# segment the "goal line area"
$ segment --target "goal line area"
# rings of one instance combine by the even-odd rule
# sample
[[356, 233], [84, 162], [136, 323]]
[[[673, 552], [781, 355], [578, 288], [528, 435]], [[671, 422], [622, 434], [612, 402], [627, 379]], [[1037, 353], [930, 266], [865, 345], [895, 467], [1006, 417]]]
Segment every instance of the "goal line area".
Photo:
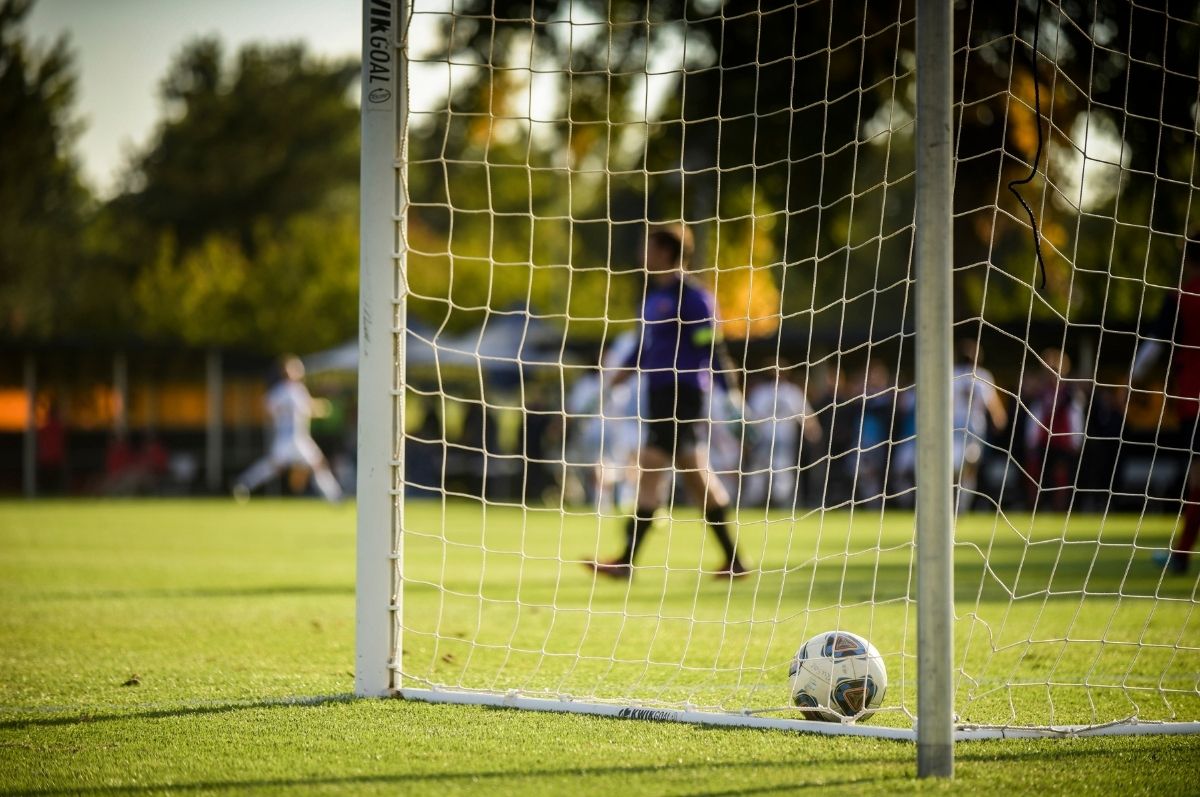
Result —
[[1153, 4], [826, 2], [550, 3], [364, 0], [357, 694], [716, 724], [916, 739], [920, 774], [950, 774], [955, 739], [1200, 732], [1200, 604], [1193, 548], [1200, 531], [1200, 199], [1197, 194], [1200, 16]]
[[[394, 671], [396, 689], [437, 699], [464, 700], [562, 700], [564, 705], [599, 704], [760, 719], [778, 727], [810, 727], [791, 704], [788, 669], [800, 641], [829, 628], [848, 628], [872, 640], [883, 656], [890, 681], [884, 708], [859, 726], [909, 733], [916, 718], [911, 583], [913, 514], [903, 510], [819, 510], [797, 517], [791, 510], [741, 509], [738, 519], [738, 540], [756, 572], [732, 583], [713, 574], [722, 559], [696, 511], [684, 508], [659, 518], [630, 582], [598, 578], [584, 563], [619, 542], [619, 515], [592, 510], [498, 506], [480, 499], [409, 499], [406, 504], [402, 612], [395, 615], [401, 648]], [[1193, 584], [1168, 581], [1145, 560], [1138, 538], [1158, 539], [1169, 532], [1169, 519], [1150, 516], [1040, 513], [1019, 529], [995, 530], [993, 517], [983, 511], [959, 518], [956, 575], [959, 593], [955, 640], [957, 711], [961, 726], [998, 726], [975, 734], [1004, 734], [1023, 726], [1053, 729], [1136, 719], [1128, 728], [1146, 732], [1166, 729], [1152, 721], [1186, 720], [1200, 711], [1187, 645], [1194, 637]]]

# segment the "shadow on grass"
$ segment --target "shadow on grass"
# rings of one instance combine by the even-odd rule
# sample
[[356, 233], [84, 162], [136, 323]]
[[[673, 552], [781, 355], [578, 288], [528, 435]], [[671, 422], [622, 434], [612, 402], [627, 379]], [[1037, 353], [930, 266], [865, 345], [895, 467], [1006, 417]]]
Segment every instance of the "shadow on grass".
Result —
[[[979, 764], [1014, 762], [1029, 762], [1034, 765], [1045, 765], [1052, 757], [1054, 767], [1070, 766], [1073, 762], [1091, 758], [1112, 759], [1119, 755], [1125, 764], [1129, 765], [1146, 757], [1156, 761], [1167, 754], [1163, 750], [1164, 739], [1179, 740], [1196, 745], [1200, 751], [1200, 736], [1165, 736], [1152, 733], [1142, 735], [1116, 736], [1091, 736], [1068, 738], [1047, 738], [1032, 746], [1025, 742], [1015, 742], [1009, 739], [976, 740], [956, 743], [955, 760], [960, 763]], [[1118, 742], [1121, 748], [1118, 754], [1113, 748]]]
[[186, 705], [169, 708], [144, 709], [125, 712], [112, 711], [108, 713], [87, 713], [39, 718], [28, 718], [0, 721], [0, 730], [19, 730], [28, 728], [81, 725], [101, 722], [198, 716], [221, 714], [250, 709], [269, 708], [309, 707], [351, 702], [359, 699], [354, 694], [346, 693], [334, 695], [303, 697], [294, 697], [248, 701], [215, 702], [196, 705]]
[[282, 585], [260, 586], [196, 587], [148, 589], [39, 592], [21, 596], [25, 601], [46, 600], [102, 600], [214, 598], [298, 597], [309, 596], [352, 596], [355, 590], [353, 584], [340, 585]]
[[[686, 777], [699, 778], [701, 770], [790, 770], [796, 773], [796, 779], [781, 784], [748, 786], [742, 788], [689, 792], [697, 797], [735, 797], [739, 795], [790, 793], [805, 787], [849, 787], [866, 784], [876, 786], [886, 781], [910, 782], [910, 776], [881, 777], [874, 773], [843, 779], [823, 779], [815, 772], [811, 783], [803, 778], [804, 767], [801, 762], [791, 760], [767, 762], [760, 761], [599, 767], [577, 767], [520, 771], [479, 771], [424, 773], [405, 773], [335, 777], [217, 780], [188, 783], [173, 782], [152, 784], [59, 788], [12, 791], [0, 791], [0, 797], [24, 795], [136, 794], [166, 792], [252, 791], [318, 787], [413, 786], [423, 789], [465, 782], [484, 793], [489, 781], [524, 782], [535, 791], [550, 787], [542, 779], [572, 778], [572, 789], [587, 786], [576, 778], [625, 778], [642, 775], [661, 775], [673, 773]], [[848, 761], [843, 766], [855, 766]]]

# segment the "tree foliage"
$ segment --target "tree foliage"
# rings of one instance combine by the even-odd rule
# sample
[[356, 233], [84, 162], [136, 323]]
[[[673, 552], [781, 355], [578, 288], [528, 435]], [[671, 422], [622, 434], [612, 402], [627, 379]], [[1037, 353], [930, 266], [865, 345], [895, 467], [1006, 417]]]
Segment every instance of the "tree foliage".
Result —
[[28, 41], [20, 26], [31, 8], [29, 0], [0, 0], [0, 335], [40, 339], [63, 331], [64, 319], [80, 296], [75, 276], [79, 271], [82, 222], [88, 198], [70, 149], [81, 127], [71, 112], [77, 86], [72, 53], [64, 37], [42, 48]]
[[253, 232], [249, 248], [238, 237], [216, 233], [208, 235], [199, 245], [183, 250], [169, 237], [164, 240], [155, 262], [141, 273], [133, 289], [145, 332], [155, 336], [178, 336], [194, 345], [304, 352], [342, 342], [356, 328], [357, 302], [357, 218], [350, 213], [293, 215], [279, 229], [264, 221]]
[[[408, 151], [408, 279], [413, 317], [455, 331], [476, 325], [489, 312], [526, 308], [581, 338], [599, 338], [636, 317], [642, 229], [647, 221], [685, 218], [698, 233], [697, 263], [715, 288], [726, 330], [735, 336], [773, 334], [772, 310], [782, 306], [785, 326], [887, 336], [909, 325], [913, 216], [916, 41], [912, 0], [800, 4], [775, 0], [620, 0], [459, 0], [436, 36], [410, 43], [416, 63], [452, 64], [448, 96], [412, 117]], [[228, 58], [217, 39], [197, 39], [179, 54], [161, 83], [164, 116], [150, 145], [131, 161], [118, 195], [89, 214], [69, 151], [73, 134], [71, 57], [63, 42], [37, 52], [16, 31], [29, 2], [0, 0], [0, 110], [5, 121], [0, 159], [0, 314], [5, 330], [51, 334], [72, 327], [179, 337], [194, 344], [313, 349], [354, 334], [358, 112], [350, 95], [358, 65], [316, 60], [301, 45], [248, 47]], [[1199, 78], [1200, 10], [1166, 11], [1165, 1], [960, 3], [955, 13], [956, 154], [955, 282], [958, 314], [1005, 326], [1028, 318], [1130, 326], [1145, 318], [1178, 277], [1180, 236], [1197, 225], [1195, 132]], [[1020, 189], [1036, 213], [1048, 282], [1039, 290], [1033, 229], [1007, 183], [1030, 172], [1040, 132], [1043, 145], [1034, 179]], [[1096, 154], [1093, 137], [1116, 154]]]
[[312, 57], [302, 45], [248, 46], [229, 62], [216, 39], [201, 39], [185, 47], [161, 84], [165, 116], [151, 145], [135, 159], [126, 178], [126, 190], [108, 205], [106, 219], [119, 232], [109, 240], [113, 245], [136, 242], [132, 255], [138, 262], [130, 290], [142, 333], [153, 337], [176, 336], [191, 344], [304, 351], [338, 343], [355, 333], [357, 304], [357, 233], [358, 113], [348, 93], [358, 71], [351, 62], [324, 62]]
[[264, 221], [278, 225], [294, 215], [348, 203], [358, 177], [358, 113], [348, 95], [358, 73], [353, 62], [326, 63], [312, 57], [303, 45], [247, 46], [228, 62], [217, 39], [204, 38], [185, 46], [160, 86], [165, 115], [151, 146], [135, 160], [127, 180], [127, 190], [117, 201], [118, 207], [154, 228], [170, 232], [183, 250], [200, 244], [210, 234], [232, 235], [248, 248], [254, 244], [256, 227]]
[[[839, 330], [872, 326], [868, 334], [887, 335], [906, 326], [912, 253], [916, 51], [914, 5], [903, 0], [860, 3], [723, 2], [652, 2], [462, 0], [429, 58], [459, 64], [446, 106], [419, 119], [412, 148], [413, 212], [423, 251], [437, 254], [437, 284], [424, 285], [417, 309], [437, 324], [469, 323], [484, 300], [497, 309], [526, 298], [552, 318], [569, 305], [589, 317], [628, 318], [636, 290], [620, 290], [622, 265], [636, 261], [637, 229], [642, 220], [683, 217], [696, 225], [700, 265], [709, 267], [729, 329], [756, 334], [755, 307], [779, 295], [787, 322]], [[1177, 99], [1197, 96], [1200, 10], [1166, 13], [1164, 1], [957, 4], [955, 82], [958, 107], [955, 254], [958, 315], [1010, 326], [1026, 319], [1133, 325], [1148, 314], [1147, 284], [1169, 286], [1178, 281], [1181, 235], [1194, 224], [1196, 103]], [[490, 274], [486, 292], [475, 297], [454, 288], [461, 274], [468, 286], [480, 286], [475, 264], [507, 258], [500, 250], [521, 239], [522, 212], [558, 222], [558, 233], [546, 232], [524, 260], [561, 290], [542, 299], [526, 275]], [[521, 121], [529, 106], [512, 100], [513, 85], [523, 71], [560, 73], [549, 121]], [[1048, 283], [1041, 289], [1033, 228], [1007, 183], [1027, 175], [1037, 154], [1037, 173], [1020, 191], [1034, 209]], [[648, 66], [673, 82], [660, 106], [638, 116], [638, 100]], [[1119, 152], [1107, 161], [1088, 144], [1094, 136]], [[687, 52], [675, 61], [663, 61], [663, 52]]]
[[27, 43], [19, 28], [31, 5], [27, 0], [0, 0], [0, 295], [0, 330], [9, 335], [124, 340], [139, 338], [274, 351], [310, 350], [352, 337], [356, 328], [358, 112], [350, 93], [358, 68], [352, 61], [326, 62], [312, 57], [303, 45], [245, 47], [230, 60], [216, 39], [199, 39], [182, 49], [162, 82], [163, 118], [150, 145], [130, 161], [117, 196], [89, 207], [70, 148], [80, 127], [72, 117], [75, 85], [73, 58], [63, 39], [42, 50]]

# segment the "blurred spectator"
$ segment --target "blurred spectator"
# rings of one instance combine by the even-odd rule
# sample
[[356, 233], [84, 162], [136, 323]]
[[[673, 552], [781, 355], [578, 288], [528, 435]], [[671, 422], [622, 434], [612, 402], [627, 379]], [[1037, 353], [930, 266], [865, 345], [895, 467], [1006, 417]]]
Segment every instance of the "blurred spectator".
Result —
[[864, 385], [861, 434], [859, 439], [858, 500], [873, 502], [882, 499], [891, 443], [896, 395], [895, 385], [889, 367], [881, 359], [871, 359], [864, 373]]
[[116, 432], [111, 437], [105, 454], [105, 471], [97, 489], [100, 494], [112, 496], [152, 495], [158, 493], [169, 470], [169, 455], [153, 432], [147, 432], [140, 445], [135, 446], [127, 432]]
[[839, 369], [834, 386], [833, 410], [829, 428], [829, 470], [825, 487], [825, 506], [837, 505], [855, 499], [857, 485], [858, 445], [861, 436], [862, 418], [862, 391], [860, 385], [857, 390], [849, 374]]
[[640, 417], [644, 379], [629, 378], [605, 389], [604, 380], [610, 381], [638, 344], [638, 332], [629, 331], [617, 336], [605, 347], [601, 357], [601, 368], [584, 370], [573, 382], [566, 401], [565, 497], [570, 501], [583, 502], [601, 509], [619, 508], [631, 504], [636, 483], [632, 472], [636, 464], [642, 432]]
[[1081, 472], [1079, 476], [1080, 506], [1089, 511], [1107, 511], [1112, 505], [1113, 490], [1122, 490], [1116, 479], [1128, 392], [1125, 388], [1108, 385], [1096, 384], [1086, 421], [1086, 435], [1080, 455]]
[[405, 475], [407, 483], [419, 491], [433, 491], [439, 493], [444, 489], [444, 466], [446, 455], [445, 440], [440, 401], [423, 396], [419, 402], [421, 414], [419, 429], [406, 437], [406, 452]]
[[1175, 576], [1188, 573], [1191, 556], [1200, 535], [1200, 241], [1187, 240], [1185, 248], [1179, 287], [1164, 305], [1147, 338], [1140, 342], [1131, 374], [1131, 384], [1143, 380], [1148, 366], [1170, 345], [1168, 383], [1171, 389], [1173, 415], [1179, 424], [1173, 440], [1164, 440], [1170, 448], [1182, 455], [1186, 463], [1187, 473], [1179, 504], [1183, 520], [1168, 549], [1155, 552], [1154, 561]]
[[969, 511], [975, 498], [979, 471], [990, 429], [1003, 430], [1008, 424], [1008, 415], [997, 390], [993, 374], [982, 365], [982, 353], [974, 340], [966, 339], [958, 343], [952, 380], [953, 446], [953, 461], [958, 483], [956, 506], [959, 513]]
[[[1083, 440], [1083, 409], [1078, 390], [1070, 383], [1071, 361], [1068, 355], [1059, 348], [1049, 348], [1041, 352], [1046, 371], [1037, 381], [1029, 400], [1030, 421], [1025, 430], [1027, 470], [1036, 482], [1035, 489], [1049, 491], [1047, 503], [1056, 510], [1064, 512], [1070, 505], [1077, 476], [1079, 456]], [[1031, 503], [1036, 505], [1037, 496], [1033, 495]]]
[[66, 431], [59, 414], [57, 403], [51, 401], [37, 430], [37, 485], [40, 493], [61, 494], [67, 492], [67, 462]]
[[104, 495], [131, 495], [137, 479], [136, 457], [127, 433], [122, 430], [111, 434], [106, 448], [104, 472], [97, 491]]
[[[632, 378], [610, 387], [602, 398], [601, 411], [601, 447], [600, 506], [621, 509], [632, 509], [637, 480], [632, 475], [637, 464], [642, 436], [641, 418], [645, 380]], [[606, 351], [603, 362], [605, 368], [614, 367], [628, 358], [629, 350], [638, 344], [637, 333], [631, 331], [621, 334]]]
[[792, 372], [787, 361], [781, 360], [777, 365], [748, 373], [746, 400], [746, 419], [752, 430], [748, 435], [746, 463], [748, 472], [744, 486], [742, 505], [795, 506], [799, 498], [798, 476], [801, 440], [814, 444], [820, 441], [821, 429], [815, 413], [802, 388], [791, 380]]
[[561, 411], [554, 407], [548, 397], [548, 391], [544, 385], [534, 384], [528, 388], [521, 438], [521, 462], [523, 466], [523, 493], [526, 504], [545, 503], [548, 497], [548, 491], [556, 482], [550, 466], [551, 457], [557, 460], [557, 452], [552, 453], [549, 449], [550, 440], [557, 435], [557, 428], [561, 423]]
[[915, 385], [909, 384], [898, 388], [895, 409], [894, 442], [888, 477], [890, 494], [898, 506], [909, 507], [915, 505], [915, 495], [913, 491], [915, 484], [916, 446], [916, 416]]
[[[800, 480], [807, 481], [815, 495], [816, 504], [826, 508], [844, 501], [848, 496], [844, 456], [851, 430], [850, 417], [841, 403], [846, 401], [846, 388], [840, 367], [833, 362], [815, 366], [816, 378], [809, 380], [816, 390], [810, 392], [809, 399], [816, 412], [815, 418], [822, 431], [823, 443], [812, 448], [811, 461], [807, 462], [804, 449], [800, 449]], [[854, 430], [854, 437], [858, 438], [858, 432]]]
[[145, 434], [142, 445], [138, 454], [138, 460], [150, 480], [150, 489], [155, 492], [162, 480], [169, 473], [170, 455], [154, 430], [148, 430]]
[[465, 486], [460, 487], [467, 495], [486, 498], [488, 482], [494, 482], [498, 474], [496, 466], [498, 447], [496, 441], [497, 425], [490, 416], [489, 410], [482, 399], [465, 401], [466, 410], [458, 438], [449, 442], [448, 453], [448, 469], [461, 475]]
[[173, 494], [188, 494], [191, 490], [194, 483], [199, 473], [200, 467], [198, 459], [195, 454], [188, 452], [175, 452], [169, 456], [167, 476], [170, 487]]
[[601, 464], [604, 426], [601, 414], [602, 377], [599, 368], [589, 367], [576, 377], [572, 383], [566, 399], [566, 427], [564, 491], [566, 500], [573, 503], [584, 503], [590, 506], [603, 506], [602, 492], [603, 469]]
[[[743, 449], [751, 434], [745, 426], [746, 412], [744, 401], [723, 387], [715, 386], [708, 396], [708, 406], [702, 414], [710, 420], [707, 431], [699, 435], [702, 444], [707, 446], [710, 467], [730, 495], [731, 499], [738, 498], [742, 489]], [[677, 474], [676, 482], [682, 484], [682, 477]], [[767, 441], [759, 441], [765, 445]]]

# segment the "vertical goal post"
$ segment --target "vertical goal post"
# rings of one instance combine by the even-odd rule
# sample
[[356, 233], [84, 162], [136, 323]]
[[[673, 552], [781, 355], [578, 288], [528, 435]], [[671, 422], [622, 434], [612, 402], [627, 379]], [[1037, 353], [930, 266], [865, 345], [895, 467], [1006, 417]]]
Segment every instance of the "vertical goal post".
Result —
[[[1197, 203], [1181, 198], [1187, 180], [1145, 168], [1146, 110], [1112, 103], [1116, 58], [1090, 65], [1084, 46], [1117, 53], [1116, 33], [1094, 19], [1099, 42], [1057, 5], [1010, 0], [956, 15], [952, 0], [843, 3], [684, 4], [700, 17], [655, 17], [671, 4], [549, 4], [363, 0], [355, 691], [356, 695], [913, 740], [919, 777], [953, 777], [955, 740], [1200, 732], [1200, 608], [1192, 582], [1151, 569], [1150, 553], [1165, 553], [1188, 498], [1178, 485], [1192, 455], [1167, 421], [1173, 396], [1169, 364], [1156, 387], [1132, 385], [1127, 361], [1145, 344], [1179, 348], [1153, 321], [1161, 294], [1184, 290], [1177, 255]], [[639, 451], [646, 450], [651, 371], [637, 359], [649, 326], [644, 229], [682, 222], [696, 233], [696, 254], [688, 278], [714, 306], [710, 317], [675, 320], [711, 324], [712, 367], [744, 380], [746, 403], [714, 387], [699, 410], [699, 443], [730, 495], [730, 527], [755, 566], [747, 577], [722, 580], [712, 520], [674, 479], [645, 527], [646, 543], [630, 577], [602, 569], [634, 515]], [[878, 711], [824, 723], [805, 711], [789, 678], [800, 644], [817, 633], [859, 633], [878, 647], [887, 666], [887, 692]], [[1174, 67], [1200, 19], [1130, 7], [1164, 27], [1160, 72], [1200, 92], [1200, 79]], [[1152, 428], [1133, 427], [1138, 396], [1159, 402]], [[1018, 168], [1032, 171], [1019, 204], [1000, 189]], [[1008, 423], [976, 422], [987, 397], [1008, 408]], [[1158, 132], [1186, 137], [1188, 127], [1162, 109]], [[1158, 167], [1187, 170], [1180, 145]], [[696, 418], [671, 417], [676, 442]], [[1047, 268], [1054, 279], [1041, 288], [1029, 262]], [[611, 378], [633, 371], [621, 399]]]
[[951, 343], [953, 333], [952, 280], [953, 243], [952, 238], [953, 152], [952, 129], [952, 0], [920, 0], [916, 12], [916, 67], [915, 264], [917, 449], [916, 454], [917, 652], [918, 776], [952, 777], [953, 772], [954, 712], [953, 653], [954, 649], [953, 496], [952, 456]]
[[358, 423], [355, 693], [361, 696], [386, 697], [393, 691], [392, 671], [394, 651], [398, 649], [398, 613], [402, 611], [402, 591], [396, 576], [401, 549], [403, 448], [400, 442], [402, 403], [395, 400], [404, 382], [404, 330], [403, 229], [404, 200], [402, 146], [407, 109], [405, 76], [399, 39], [403, 26], [405, 0], [362, 0], [361, 183]]

